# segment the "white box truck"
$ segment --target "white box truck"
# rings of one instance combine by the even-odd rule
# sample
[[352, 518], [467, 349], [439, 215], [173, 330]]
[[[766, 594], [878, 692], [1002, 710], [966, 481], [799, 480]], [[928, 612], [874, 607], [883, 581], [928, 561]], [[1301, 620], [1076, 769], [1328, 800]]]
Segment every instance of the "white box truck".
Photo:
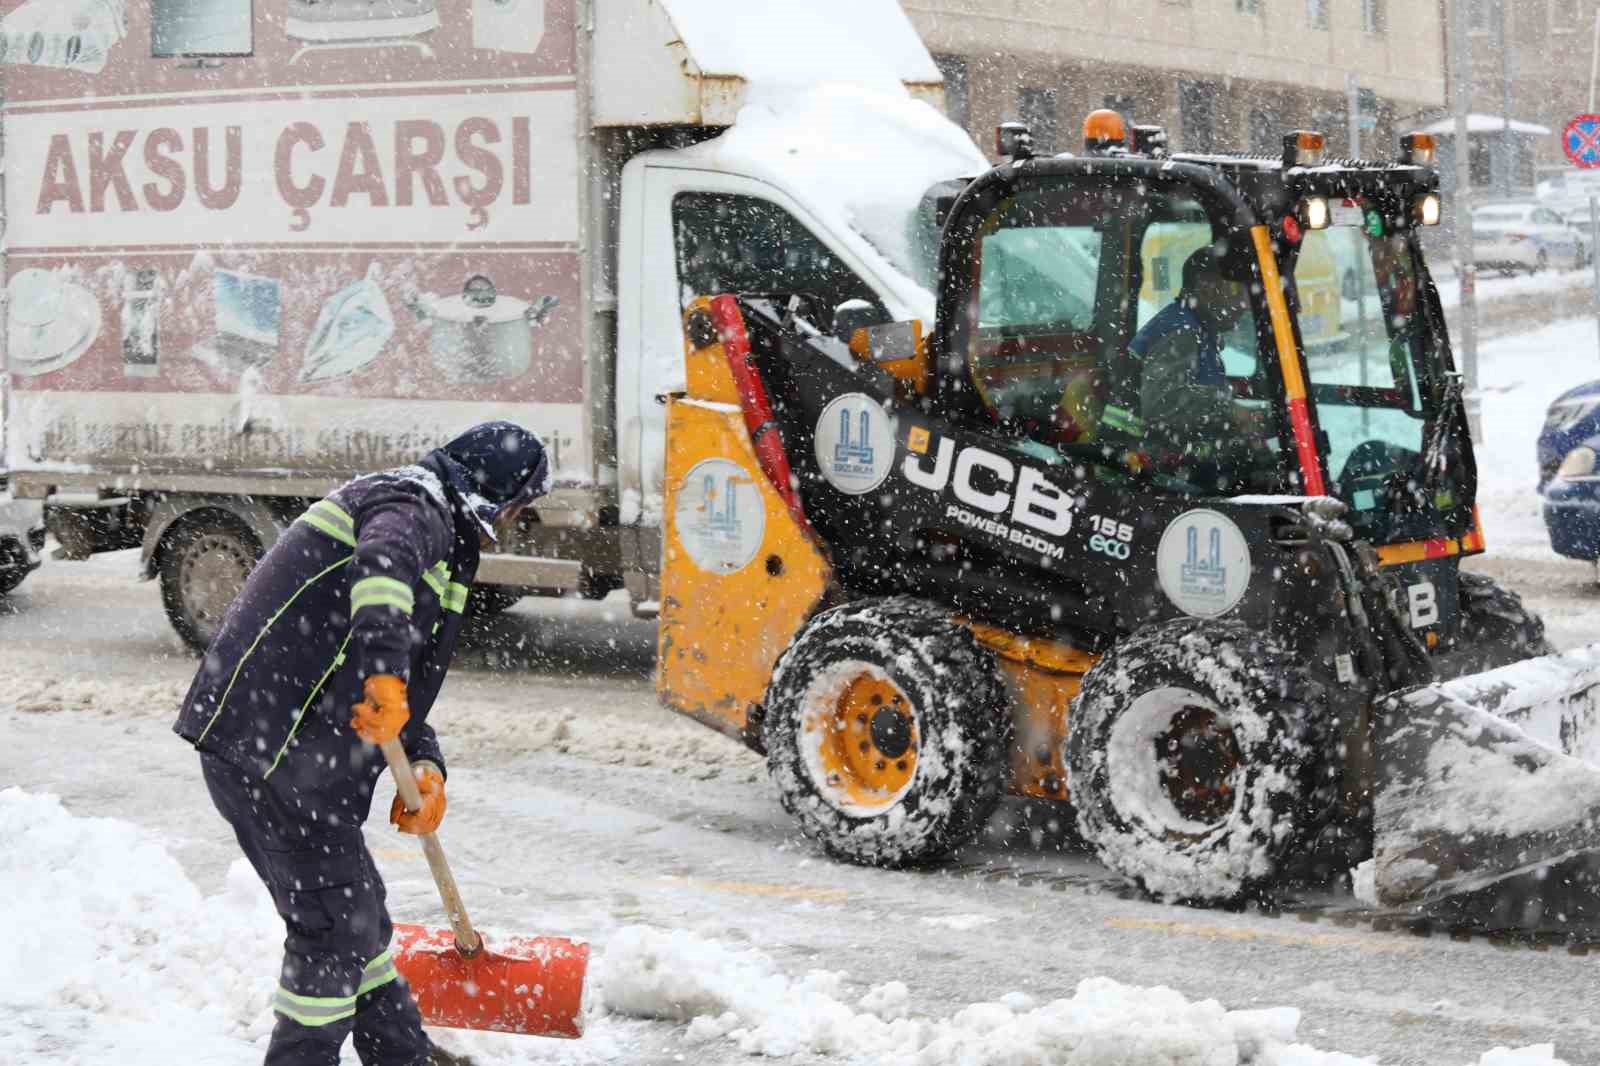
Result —
[[137, 546], [180, 635], [204, 647], [249, 567], [303, 508], [352, 474], [404, 463], [477, 421], [505, 417], [538, 431], [554, 454], [555, 488], [500, 553], [485, 558], [473, 605], [489, 612], [530, 591], [628, 592], [642, 612], [658, 597], [664, 418], [658, 397], [682, 386], [684, 297], [711, 290], [798, 293], [824, 320], [843, 304], [839, 326], [932, 317], [930, 186], [985, 166], [973, 143], [943, 117], [940, 73], [893, 0], [168, 0], [0, 0], [5, 230], [4, 455], [16, 496], [43, 500], [63, 559]]

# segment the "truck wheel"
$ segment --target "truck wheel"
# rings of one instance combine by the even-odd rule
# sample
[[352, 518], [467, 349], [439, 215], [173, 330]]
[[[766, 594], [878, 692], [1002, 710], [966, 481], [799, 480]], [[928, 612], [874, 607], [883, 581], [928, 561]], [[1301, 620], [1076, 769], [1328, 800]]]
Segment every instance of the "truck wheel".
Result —
[[180, 637], [192, 648], [203, 653], [219, 631], [224, 615], [262, 554], [258, 540], [241, 521], [229, 514], [207, 513], [184, 519], [166, 535], [162, 545], [159, 568], [162, 599], [169, 620]]
[[466, 604], [465, 613], [472, 618], [484, 619], [496, 616], [508, 610], [522, 599], [525, 594], [520, 588], [492, 585], [474, 585], [470, 590]]
[[0, 595], [6, 595], [15, 590], [30, 573], [25, 550], [22, 545], [9, 542], [0, 542]]
[[1456, 648], [1444, 659], [1439, 672], [1450, 678], [1463, 676], [1549, 654], [1554, 650], [1546, 640], [1543, 620], [1523, 604], [1520, 596], [1483, 574], [1461, 571], [1458, 578], [1461, 607], [1461, 622]]
[[1107, 866], [1159, 898], [1215, 903], [1261, 894], [1283, 871], [1287, 862], [1331, 818], [1338, 796], [1326, 692], [1280, 645], [1242, 625], [1187, 619], [1143, 630], [1117, 645], [1087, 673], [1070, 713], [1065, 758], [1080, 833]]
[[932, 861], [973, 838], [989, 819], [1004, 788], [1012, 727], [1006, 699], [992, 656], [971, 634], [931, 605], [898, 598], [844, 605], [819, 614], [800, 633], [778, 663], [768, 690], [764, 731], [770, 771], [784, 805], [803, 831], [837, 859], [892, 868]]

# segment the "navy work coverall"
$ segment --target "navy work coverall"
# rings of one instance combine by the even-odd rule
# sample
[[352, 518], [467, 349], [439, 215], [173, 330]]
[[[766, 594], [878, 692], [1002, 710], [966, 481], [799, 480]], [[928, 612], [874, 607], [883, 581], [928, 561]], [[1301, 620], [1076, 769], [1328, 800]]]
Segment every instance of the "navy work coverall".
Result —
[[495, 515], [547, 491], [548, 462], [537, 437], [507, 423], [487, 423], [407, 467], [355, 479], [313, 506], [289, 528], [253, 571], [206, 654], [173, 728], [199, 750], [208, 791], [271, 895], [288, 931], [267, 1066], [335, 1066], [342, 1043], [352, 1034], [362, 1063], [402, 1066], [426, 1062], [432, 1051], [414, 1004], [387, 951], [392, 931], [382, 882], [361, 834], [385, 759], [351, 730], [350, 718], [368, 677], [390, 673], [406, 681], [410, 716], [400, 738], [411, 760], [445, 766], [427, 716], [447, 671], [480, 555], [480, 533], [491, 535]]

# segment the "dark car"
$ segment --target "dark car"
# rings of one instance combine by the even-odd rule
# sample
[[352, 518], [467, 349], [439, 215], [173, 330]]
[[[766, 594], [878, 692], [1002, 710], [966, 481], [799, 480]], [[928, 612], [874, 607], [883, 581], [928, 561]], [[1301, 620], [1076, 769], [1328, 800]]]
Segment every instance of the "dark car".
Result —
[[1562, 556], [1600, 563], [1600, 472], [1597, 456], [1600, 452], [1600, 380], [1572, 388], [1552, 402], [1538, 444], [1538, 453], [1543, 511], [1553, 549]]
[[0, 472], [0, 597], [18, 587], [25, 577], [40, 565], [40, 553], [44, 546], [46, 532], [40, 504], [35, 501], [12, 500], [7, 490], [6, 477]]

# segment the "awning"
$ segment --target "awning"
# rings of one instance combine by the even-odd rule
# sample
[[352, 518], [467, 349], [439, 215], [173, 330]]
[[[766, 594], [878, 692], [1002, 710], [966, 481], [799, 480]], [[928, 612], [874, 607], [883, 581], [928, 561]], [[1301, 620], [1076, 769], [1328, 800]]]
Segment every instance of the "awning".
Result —
[[[1468, 134], [1499, 133], [1505, 131], [1506, 123], [1504, 116], [1474, 113], [1468, 115]], [[1552, 134], [1552, 130], [1548, 127], [1535, 123], [1512, 119], [1509, 125], [1512, 132], [1526, 135], [1545, 136]], [[1439, 136], [1453, 136], [1456, 131], [1456, 121], [1451, 117], [1433, 123], [1423, 128], [1422, 132]]]

